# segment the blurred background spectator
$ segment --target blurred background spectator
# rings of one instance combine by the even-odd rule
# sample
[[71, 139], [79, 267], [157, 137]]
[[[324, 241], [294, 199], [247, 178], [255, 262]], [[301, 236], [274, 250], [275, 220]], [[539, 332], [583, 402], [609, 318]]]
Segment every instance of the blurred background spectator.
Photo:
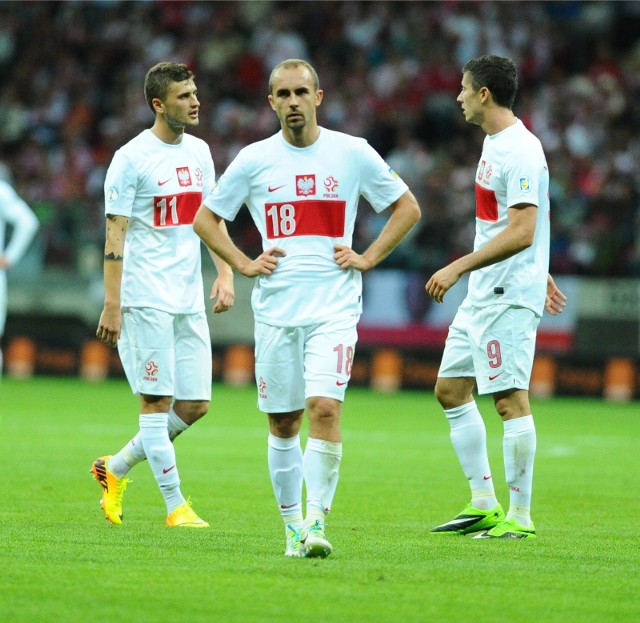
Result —
[[[386, 260], [384, 266], [413, 271], [418, 282], [471, 246], [473, 237], [473, 178], [484, 133], [466, 124], [455, 100], [460, 88], [461, 66], [470, 57], [489, 52], [512, 57], [520, 70], [520, 95], [514, 111], [544, 143], [552, 178], [552, 271], [556, 274], [640, 277], [640, 2], [399, 2], [256, 2], [128, 2], [112, 0], [88, 2], [0, 2], [0, 158], [10, 169], [16, 189], [34, 209], [41, 220], [40, 251], [43, 266], [88, 274], [100, 272], [104, 233], [102, 183], [114, 149], [153, 123], [140, 86], [148, 67], [162, 59], [186, 63], [194, 70], [201, 100], [201, 123], [196, 133], [210, 144], [219, 176], [241, 147], [278, 130], [277, 119], [265, 105], [268, 74], [273, 65], [287, 57], [303, 57], [317, 66], [326, 95], [318, 117], [322, 125], [365, 137], [411, 186], [424, 209], [424, 219], [408, 241]], [[229, 226], [242, 248], [257, 251], [260, 240], [247, 216]], [[374, 212], [366, 209], [359, 234], [367, 241], [380, 225]]]

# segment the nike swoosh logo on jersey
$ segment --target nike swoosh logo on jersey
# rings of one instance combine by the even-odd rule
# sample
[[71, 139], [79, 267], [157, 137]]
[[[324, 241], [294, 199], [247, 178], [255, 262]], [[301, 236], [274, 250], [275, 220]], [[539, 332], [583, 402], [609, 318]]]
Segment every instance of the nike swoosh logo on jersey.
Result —
[[158, 181], [158, 185], [161, 186], [162, 186], [170, 181], [171, 181], [172, 178], [169, 178], [169, 179], [162, 181]]
[[496, 375], [488, 377], [489, 381], [492, 381], [499, 377], [499, 376], [504, 373], [502, 372]]
[[284, 185], [276, 186], [274, 187], [270, 186], [268, 187], [268, 191], [269, 193], [274, 192], [286, 186], [286, 184]]

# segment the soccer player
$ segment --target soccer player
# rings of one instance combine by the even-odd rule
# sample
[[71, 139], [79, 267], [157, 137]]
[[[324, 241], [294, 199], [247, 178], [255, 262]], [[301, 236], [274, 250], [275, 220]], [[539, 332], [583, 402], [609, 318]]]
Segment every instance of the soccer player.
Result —
[[[193, 74], [184, 64], [160, 63], [148, 70], [144, 85], [145, 98], [156, 118], [151, 128], [143, 131], [115, 153], [105, 178], [106, 239], [104, 261], [105, 300], [96, 334], [101, 341], [118, 349], [125, 373], [134, 393], [140, 396], [139, 432], [115, 455], [98, 458], [90, 470], [102, 488], [102, 509], [112, 524], [122, 524], [122, 498], [128, 481], [127, 474], [133, 466], [146, 458], [166, 503], [168, 526], [203, 528], [209, 527], [193, 510], [181, 491], [173, 439], [207, 413], [211, 395], [212, 367], [210, 335], [204, 307], [201, 268], [201, 244], [192, 227], [194, 214], [215, 183], [214, 166], [207, 143], [184, 132], [185, 128], [197, 126], [200, 105]], [[231, 268], [213, 255], [218, 274], [211, 291], [215, 313], [227, 310], [234, 301], [233, 276]]]
[[[442, 302], [446, 292], [466, 273], [470, 273], [467, 296], [459, 308], [449, 330], [435, 388], [436, 396], [449, 420], [451, 441], [471, 488], [471, 501], [457, 517], [433, 529], [435, 534], [465, 534], [480, 532], [475, 538], [535, 538], [536, 532], [530, 514], [536, 435], [528, 394], [538, 323], [545, 307], [553, 315], [562, 311], [566, 298], [548, 273], [550, 237], [549, 172], [541, 143], [511, 111], [518, 87], [516, 68], [510, 59], [494, 56], [482, 56], [467, 62], [463, 68], [462, 88], [458, 97], [466, 122], [481, 126], [486, 135], [475, 178], [476, 230], [474, 250], [436, 272], [427, 282], [426, 290], [435, 301]], [[506, 516], [496, 497], [487, 455], [485, 426], [473, 396], [475, 386], [480, 394], [491, 394], [497, 411], [504, 423], [503, 447], [506, 478], [511, 502]]]
[[[268, 466], [276, 499], [285, 527], [287, 557], [327, 557], [333, 549], [325, 534], [325, 517], [330, 511], [337, 485], [342, 449], [340, 422], [343, 402], [352, 367], [357, 336], [356, 325], [362, 310], [362, 273], [374, 267], [386, 257], [420, 218], [420, 208], [405, 184], [365, 140], [318, 126], [317, 110], [324, 98], [315, 69], [305, 61], [291, 58], [277, 65], [270, 74], [268, 102], [280, 121], [281, 132], [242, 149], [197, 213], [193, 226], [206, 245], [244, 276], [256, 277], [252, 297], [255, 325], [255, 373], [258, 391], [258, 408], [268, 415]], [[362, 195], [377, 213], [387, 209], [390, 215], [381, 233], [362, 254], [351, 249], [357, 206]], [[253, 260], [237, 247], [221, 226], [224, 219], [232, 221], [245, 203], [262, 237], [263, 252]], [[309, 437], [303, 454], [299, 432], [305, 408], [309, 419]], [[303, 481], [306, 486], [306, 518], [303, 518], [302, 495]]]
[[[32, 241], [39, 227], [38, 219], [27, 204], [16, 192], [8, 181], [0, 178], [0, 342], [3, 337], [7, 313], [7, 271], [21, 259]], [[12, 230], [7, 244], [6, 240], [6, 225], [11, 226]], [[0, 373], [2, 372], [3, 356], [0, 348]]]

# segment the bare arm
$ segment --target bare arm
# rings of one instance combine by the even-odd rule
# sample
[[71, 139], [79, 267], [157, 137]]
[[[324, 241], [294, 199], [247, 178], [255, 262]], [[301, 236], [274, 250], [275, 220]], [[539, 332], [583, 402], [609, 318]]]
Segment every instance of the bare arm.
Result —
[[408, 190], [389, 207], [391, 214], [385, 226], [376, 239], [363, 253], [359, 254], [349, 247], [342, 245], [334, 245], [334, 259], [342, 269], [353, 268], [363, 272], [370, 270], [388, 256], [418, 221], [421, 215], [420, 208], [412, 192]]
[[237, 247], [228, 234], [223, 219], [211, 211], [203, 205], [199, 208], [193, 223], [194, 230], [208, 248], [231, 267], [247, 277], [254, 277], [261, 274], [270, 275], [276, 267], [278, 262], [277, 255], [284, 256], [285, 252], [277, 247], [268, 250], [259, 255], [255, 260], [251, 260], [248, 256]]
[[[211, 249], [207, 249], [215, 265], [218, 275], [213, 284], [210, 295], [210, 300], [217, 300], [213, 307], [213, 313], [219, 313], [226, 311], [232, 307], [234, 302], [235, 297], [233, 277], [233, 271], [231, 267], [214, 253]], [[218, 226], [226, 232], [226, 224], [223, 219]]]
[[106, 224], [106, 235], [103, 272], [104, 272], [104, 287], [105, 293], [104, 304], [96, 334], [99, 340], [114, 348], [121, 334], [121, 320], [120, 295], [123, 267], [123, 258], [125, 237], [129, 222], [127, 217], [111, 215], [107, 215]]
[[534, 235], [537, 216], [537, 207], [532, 205], [510, 207], [508, 211], [508, 226], [481, 248], [458, 259], [438, 271], [430, 278], [425, 287], [428, 294], [437, 302], [441, 303], [445, 294], [460, 278], [464, 274], [504, 260], [531, 246]]

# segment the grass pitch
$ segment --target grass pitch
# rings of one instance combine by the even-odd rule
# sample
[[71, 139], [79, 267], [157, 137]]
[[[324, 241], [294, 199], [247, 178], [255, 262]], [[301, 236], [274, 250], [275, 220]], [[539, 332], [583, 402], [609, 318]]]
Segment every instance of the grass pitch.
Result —
[[[343, 415], [344, 452], [339, 485], [327, 531], [335, 552], [326, 560], [285, 559], [283, 526], [274, 501], [266, 465], [266, 418], [256, 410], [255, 390], [215, 386], [211, 413], [175, 442], [183, 492], [191, 497], [195, 510], [213, 526], [210, 530], [166, 529], [164, 503], [146, 463], [134, 468], [125, 498], [125, 524], [110, 527], [99, 508], [99, 487], [88, 474], [92, 460], [101, 455], [116, 452], [137, 430], [137, 400], [122, 380], [91, 384], [76, 380], [38, 377], [28, 381], [2, 380], [0, 387], [0, 471], [2, 478], [0, 516], [0, 620], [4, 623], [115, 621], [122, 623], [277, 622], [287, 621], [376, 622], [449, 622], [490, 620], [544, 623], [633, 622], [640, 620], [638, 570], [640, 566], [638, 460], [640, 404], [610, 404], [591, 399], [555, 399], [533, 403], [538, 435], [533, 514], [539, 539], [513, 542], [475, 541], [467, 537], [429, 535], [430, 528], [454, 516], [468, 502], [468, 488], [448, 438], [448, 425], [431, 392], [407, 392], [384, 396], [359, 388], [349, 389]], [[505, 509], [509, 505], [502, 465], [502, 426], [489, 400], [481, 399], [497, 493]]]

